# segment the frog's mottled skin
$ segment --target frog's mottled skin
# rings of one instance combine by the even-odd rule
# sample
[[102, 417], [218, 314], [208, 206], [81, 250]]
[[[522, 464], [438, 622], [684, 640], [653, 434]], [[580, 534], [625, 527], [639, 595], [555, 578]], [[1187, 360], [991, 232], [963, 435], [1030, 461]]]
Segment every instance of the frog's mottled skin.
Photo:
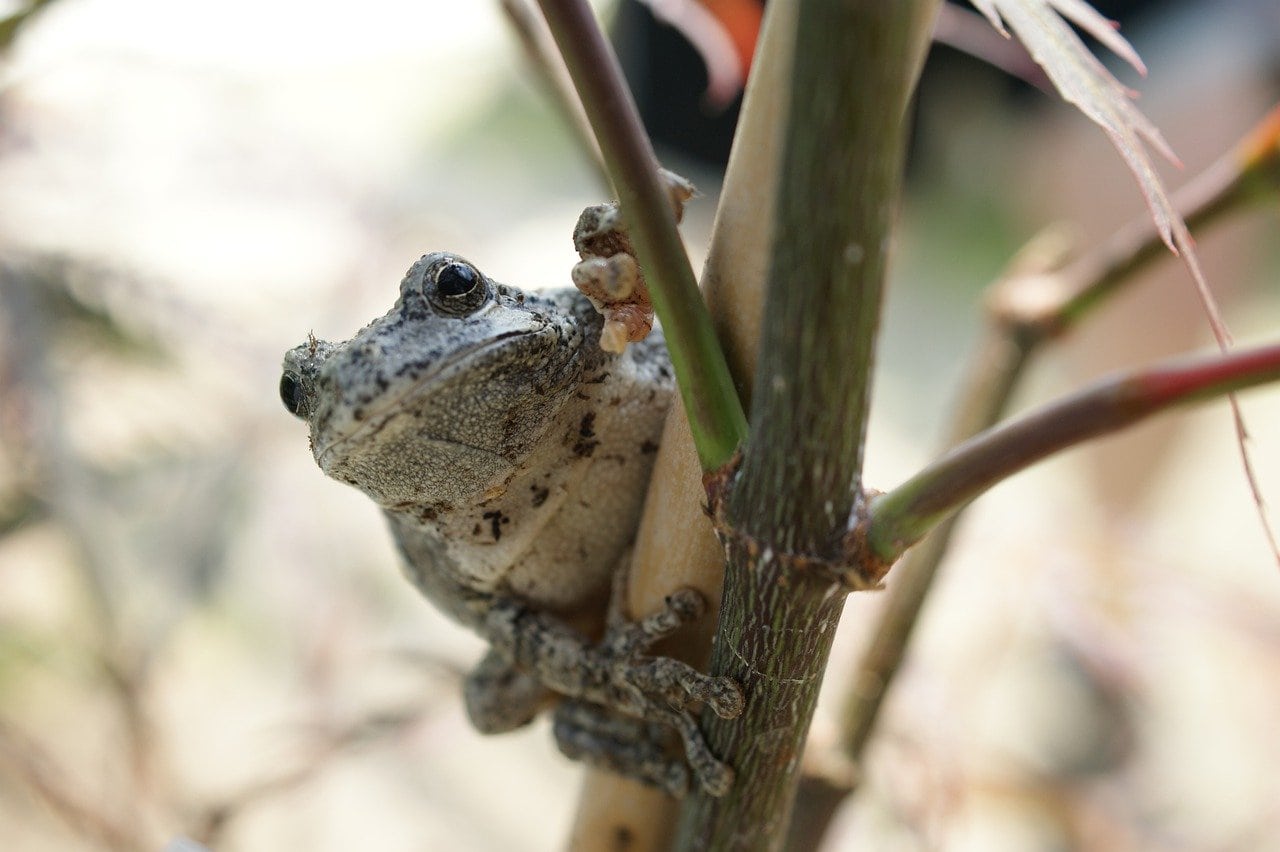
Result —
[[[567, 698], [555, 731], [565, 751], [619, 769], [679, 793], [688, 775], [658, 748], [620, 735], [619, 730], [658, 721], [679, 731], [698, 781], [715, 793], [727, 789], [732, 772], [709, 755], [686, 707], [702, 700], [723, 716], [739, 712], [742, 696], [728, 680], [710, 678], [674, 661], [641, 655], [652, 641], [701, 613], [701, 599], [688, 589], [672, 596], [667, 610], [636, 625], [614, 624], [599, 644], [612, 587], [634, 535], [657, 441], [674, 388], [669, 363], [660, 335], [634, 345], [618, 356], [599, 349], [601, 320], [586, 297], [571, 289], [537, 296], [493, 282], [459, 256], [433, 252], [412, 265], [392, 310], [341, 345], [312, 340], [286, 353], [281, 391], [288, 408], [310, 424], [313, 455], [326, 474], [361, 489], [383, 508], [404, 557], [408, 576], [436, 605], [492, 642], [492, 650], [468, 680], [466, 694], [470, 718], [484, 732], [508, 730], [528, 722], [555, 692]], [[593, 706], [601, 724], [587, 724]]]

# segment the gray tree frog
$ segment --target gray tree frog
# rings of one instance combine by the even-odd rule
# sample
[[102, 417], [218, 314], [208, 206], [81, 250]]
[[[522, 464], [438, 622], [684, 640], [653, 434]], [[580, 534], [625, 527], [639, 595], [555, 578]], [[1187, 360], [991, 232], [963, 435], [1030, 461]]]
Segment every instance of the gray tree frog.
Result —
[[[726, 792], [734, 774], [710, 753], [689, 710], [701, 702], [726, 719], [741, 713], [743, 697], [734, 681], [705, 675], [678, 661], [645, 653], [656, 640], [703, 613], [705, 601], [691, 588], [671, 594], [663, 611], [633, 624], [609, 614], [637, 525], [656, 445], [674, 389], [670, 364], [660, 333], [615, 354], [600, 349], [601, 318], [585, 295], [570, 289], [534, 295], [492, 281], [466, 260], [448, 253], [431, 253], [412, 264], [393, 308], [345, 343], [331, 344], [314, 338], [286, 353], [280, 389], [286, 408], [309, 424], [313, 456], [326, 474], [362, 490], [383, 509], [404, 559], [407, 576], [439, 608], [486, 639], [492, 647], [466, 681], [464, 695], [470, 719], [481, 732], [495, 733], [521, 727], [546, 706], [556, 704], [553, 729], [562, 751], [682, 795], [689, 783], [689, 768], [704, 789], [716, 795]], [[671, 728], [681, 737], [684, 759], [673, 748]]]

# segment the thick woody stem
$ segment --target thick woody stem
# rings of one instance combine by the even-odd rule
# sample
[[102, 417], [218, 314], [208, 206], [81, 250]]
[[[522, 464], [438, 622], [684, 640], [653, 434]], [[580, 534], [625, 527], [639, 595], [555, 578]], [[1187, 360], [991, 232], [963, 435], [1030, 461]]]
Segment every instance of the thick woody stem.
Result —
[[[1037, 243], [1020, 254], [1038, 256], [1032, 263], [1015, 259], [1015, 269], [993, 285], [988, 298], [990, 321], [968, 364], [943, 446], [953, 447], [1000, 421], [1032, 357], [1047, 340], [1070, 331], [1154, 261], [1170, 257], [1152, 222], [1145, 216], [1130, 223], [1071, 262], [1046, 264]], [[883, 702], [894, 681], [963, 511], [941, 522], [895, 566], [885, 605], [846, 697], [840, 732], [841, 757], [831, 777], [808, 779], [804, 826], [794, 825], [787, 849], [802, 850], [814, 846], [807, 838], [821, 837], [839, 801], [855, 787], [860, 761], [874, 731]], [[1280, 110], [1278, 106], [1230, 152], [1176, 193], [1175, 204], [1190, 228], [1198, 234], [1225, 218], [1274, 199], [1280, 190]]]
[[931, 0], [888, 4], [872, 0], [800, 0], [790, 102], [761, 345], [752, 408], [752, 431], [737, 481], [725, 499], [722, 530], [729, 558], [721, 618], [711, 668], [742, 683], [748, 702], [743, 717], [726, 725], [704, 719], [710, 745], [739, 775], [732, 791], [721, 800], [699, 795], [686, 805], [677, 840], [677, 849], [774, 849], [781, 843], [798, 780], [799, 760], [846, 591], [826, 568], [844, 563], [844, 536], [861, 500], [862, 444], [890, 227], [898, 193], [905, 136], [905, 111], [936, 6]]

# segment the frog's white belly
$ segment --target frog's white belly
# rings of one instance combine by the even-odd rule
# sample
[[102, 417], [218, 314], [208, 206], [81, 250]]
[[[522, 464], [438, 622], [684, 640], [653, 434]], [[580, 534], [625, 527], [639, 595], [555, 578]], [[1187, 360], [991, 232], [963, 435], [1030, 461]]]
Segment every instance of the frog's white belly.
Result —
[[440, 566], [460, 586], [484, 594], [511, 594], [542, 610], [567, 614], [606, 601], [614, 572], [633, 541], [645, 497], [655, 451], [672, 395], [668, 374], [656, 375], [659, 363], [634, 363], [628, 358], [614, 362], [606, 381], [584, 386], [584, 395], [567, 407], [528, 466], [474, 507], [457, 508], [435, 520], [429, 533], [445, 557]]

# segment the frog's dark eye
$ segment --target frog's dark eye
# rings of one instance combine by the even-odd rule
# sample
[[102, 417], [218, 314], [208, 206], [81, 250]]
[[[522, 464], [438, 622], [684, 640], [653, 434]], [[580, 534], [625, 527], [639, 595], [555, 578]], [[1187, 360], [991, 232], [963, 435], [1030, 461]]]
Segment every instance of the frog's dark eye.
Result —
[[280, 397], [286, 409], [292, 414], [299, 417], [305, 417], [305, 397], [299, 377], [291, 372], [285, 372], [281, 378], [279, 388]]
[[429, 288], [428, 296], [437, 307], [446, 313], [456, 315], [465, 315], [479, 308], [487, 300], [488, 293], [484, 277], [473, 267], [465, 263], [454, 261], [443, 265], [435, 272], [433, 286]]
[[456, 263], [445, 266], [438, 274], [436, 280], [438, 293], [445, 297], [459, 297], [467, 295], [479, 285], [479, 277], [476, 271], [470, 267]]

